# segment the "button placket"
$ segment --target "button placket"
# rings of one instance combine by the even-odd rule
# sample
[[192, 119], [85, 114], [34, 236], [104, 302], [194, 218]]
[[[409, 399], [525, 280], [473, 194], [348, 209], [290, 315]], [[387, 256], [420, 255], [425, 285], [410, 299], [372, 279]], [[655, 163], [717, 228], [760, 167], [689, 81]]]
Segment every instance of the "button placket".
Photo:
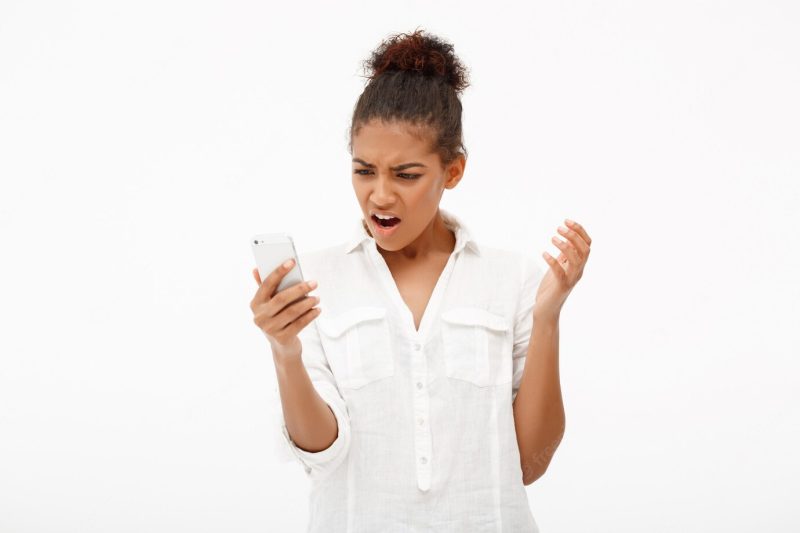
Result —
[[412, 368], [413, 378], [416, 382], [416, 388], [413, 395], [414, 401], [414, 411], [417, 422], [414, 432], [415, 442], [415, 454], [417, 458], [417, 474], [418, 488], [424, 491], [428, 490], [430, 483], [431, 438], [429, 425], [423, 422], [429, 417], [429, 399], [428, 392], [424, 387], [427, 374], [427, 363], [422, 344], [418, 342], [413, 342]]

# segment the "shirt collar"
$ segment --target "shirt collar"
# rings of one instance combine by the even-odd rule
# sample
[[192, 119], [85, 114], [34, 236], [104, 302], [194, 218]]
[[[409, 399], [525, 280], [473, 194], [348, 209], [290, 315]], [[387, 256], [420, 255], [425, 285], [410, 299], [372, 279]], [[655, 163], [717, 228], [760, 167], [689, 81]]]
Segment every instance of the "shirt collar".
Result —
[[[452, 213], [440, 207], [439, 210], [446, 227], [454, 231], [456, 240], [453, 254], [456, 254], [466, 247], [478, 254], [480, 253], [478, 245], [470, 231], [461, 219], [457, 217]], [[365, 223], [363, 217], [359, 217], [355, 224], [352, 239], [346, 243], [343, 249], [345, 254], [349, 253], [354, 250], [362, 244], [368, 242], [370, 246], [376, 247], [375, 239], [369, 235], [364, 226]]]

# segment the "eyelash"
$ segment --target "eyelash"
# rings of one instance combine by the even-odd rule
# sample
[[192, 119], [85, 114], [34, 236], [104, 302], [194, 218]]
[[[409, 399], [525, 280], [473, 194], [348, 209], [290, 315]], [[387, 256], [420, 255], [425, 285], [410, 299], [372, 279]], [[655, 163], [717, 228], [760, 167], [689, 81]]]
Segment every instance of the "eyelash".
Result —
[[[409, 180], [413, 180], [418, 178], [421, 174], [417, 174], [399, 173], [398, 176], [410, 176], [402, 179]], [[369, 172], [369, 170], [365, 169], [356, 169], [355, 171], [354, 169], [354, 174], [361, 175], [365, 175], [361, 173], [363, 172]]]

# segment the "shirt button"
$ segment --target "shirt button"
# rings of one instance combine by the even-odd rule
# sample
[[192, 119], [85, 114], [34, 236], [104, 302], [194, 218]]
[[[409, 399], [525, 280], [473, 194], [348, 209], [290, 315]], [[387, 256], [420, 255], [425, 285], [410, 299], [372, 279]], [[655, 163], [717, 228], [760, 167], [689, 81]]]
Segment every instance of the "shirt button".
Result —
[[427, 458], [425, 457], [421, 457], [420, 459], [420, 463], [422, 464], [426, 464], [427, 462]]
[[417, 389], [422, 389], [423, 387], [423, 383], [421, 382], [417, 382], [416, 385]]
[[414, 344], [414, 349], [415, 351], [419, 351], [421, 347], [421, 344], [417, 343]]

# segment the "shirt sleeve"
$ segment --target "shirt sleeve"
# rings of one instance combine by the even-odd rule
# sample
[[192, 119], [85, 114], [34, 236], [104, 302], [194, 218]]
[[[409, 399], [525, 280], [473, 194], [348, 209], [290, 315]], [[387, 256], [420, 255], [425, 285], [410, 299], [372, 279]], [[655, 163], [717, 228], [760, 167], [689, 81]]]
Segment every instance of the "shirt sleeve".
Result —
[[520, 264], [521, 268], [520, 277], [520, 287], [514, 329], [513, 352], [512, 356], [513, 366], [512, 391], [512, 404], [516, 397], [521, 381], [530, 340], [534, 325], [533, 320], [533, 311], [537, 291], [546, 271], [545, 267], [533, 258], [524, 256]]
[[314, 387], [323, 400], [328, 404], [336, 419], [338, 427], [338, 435], [329, 447], [321, 451], [311, 452], [299, 448], [292, 440], [286, 427], [277, 384], [272, 388], [276, 398], [273, 402], [273, 411], [278, 427], [276, 446], [280, 459], [284, 462], [298, 461], [312, 480], [319, 480], [326, 476], [343, 462], [349, 448], [351, 435], [349, 414], [344, 400], [339, 390], [323, 350], [317, 328], [315, 319], [298, 334], [302, 347], [302, 360]]

